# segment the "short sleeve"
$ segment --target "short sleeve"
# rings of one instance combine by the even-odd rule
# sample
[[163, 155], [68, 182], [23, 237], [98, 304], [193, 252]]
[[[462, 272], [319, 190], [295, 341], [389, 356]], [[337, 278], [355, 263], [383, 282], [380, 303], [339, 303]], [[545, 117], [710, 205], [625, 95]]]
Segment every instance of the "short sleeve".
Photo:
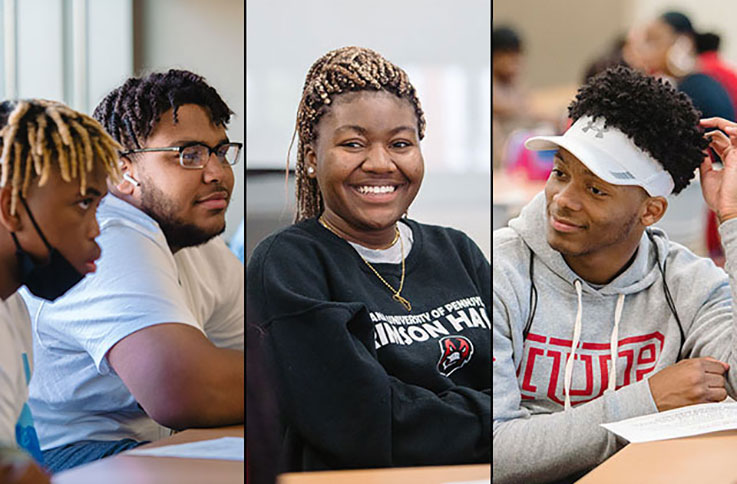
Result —
[[96, 273], [87, 275], [81, 282], [62, 297], [53, 302], [37, 299], [24, 290], [23, 294], [34, 321], [39, 344], [44, 345], [52, 341], [56, 345], [82, 349], [90, 355], [99, 373], [104, 374], [111, 372], [105, 355], [118, 342], [134, 332], [150, 326], [166, 323], [181, 323], [202, 329], [188, 306], [186, 295], [181, 285], [176, 262], [165, 243], [126, 224], [109, 223], [103, 230], [97, 241], [103, 249]]

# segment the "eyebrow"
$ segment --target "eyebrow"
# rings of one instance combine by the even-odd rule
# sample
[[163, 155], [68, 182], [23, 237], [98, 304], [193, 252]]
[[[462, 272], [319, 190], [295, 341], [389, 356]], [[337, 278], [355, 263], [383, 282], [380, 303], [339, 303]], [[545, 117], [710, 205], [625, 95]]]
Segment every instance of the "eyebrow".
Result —
[[101, 192], [94, 188], [90, 186], [86, 187], [86, 192], [84, 195], [78, 194], [79, 198], [84, 197], [91, 195], [99, 197], [101, 196]]
[[366, 129], [360, 126], [356, 125], [343, 125], [335, 129], [336, 132], [353, 130], [363, 135], [367, 133]]
[[[585, 175], [586, 175], [600, 179], [600, 177], [599, 177], [590, 170], [582, 163], [580, 163], [584, 166], [583, 170]], [[554, 159], [559, 161], [560, 162], [564, 165], [569, 165], [568, 161], [563, 158], [560, 154], [556, 152], [555, 156], [554, 154]]]
[[[351, 130], [355, 131], [363, 135], [367, 133], [366, 129], [360, 126], [356, 125], [344, 125], [336, 128], [336, 132]], [[389, 131], [389, 134], [392, 135], [402, 131], [414, 131], [414, 127], [403, 125], [394, 128]]]
[[[169, 144], [169, 147], [176, 147], [184, 145], [190, 143], [200, 143], [206, 145], [208, 144], [199, 139], [186, 138], [182, 138], [174, 141]], [[222, 145], [220, 144], [231, 142], [227, 136], [217, 142], [214, 146]]]

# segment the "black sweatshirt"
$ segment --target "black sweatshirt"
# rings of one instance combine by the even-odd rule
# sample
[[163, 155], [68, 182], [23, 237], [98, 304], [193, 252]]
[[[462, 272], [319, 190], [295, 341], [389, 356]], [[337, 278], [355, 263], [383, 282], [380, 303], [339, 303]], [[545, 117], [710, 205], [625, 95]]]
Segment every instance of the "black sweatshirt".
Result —
[[[457, 464], [490, 462], [491, 396], [490, 265], [477, 246], [461, 231], [402, 220], [412, 229], [414, 242], [407, 258], [403, 295], [412, 305], [411, 313], [392, 298], [392, 294], [364, 262], [352, 246], [320, 225], [314, 218], [281, 230], [258, 245], [247, 267], [247, 298], [257, 320], [266, 332], [280, 402], [287, 470], [304, 470]], [[391, 286], [398, 288], [402, 264], [372, 264]]]

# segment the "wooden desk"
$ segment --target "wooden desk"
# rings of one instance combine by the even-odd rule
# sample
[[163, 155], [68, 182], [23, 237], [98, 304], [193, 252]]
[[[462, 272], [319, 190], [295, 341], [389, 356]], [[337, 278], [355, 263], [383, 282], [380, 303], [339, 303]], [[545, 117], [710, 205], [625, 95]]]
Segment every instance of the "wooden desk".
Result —
[[[245, 479], [245, 469], [244, 462], [216, 460], [126, 455], [123, 453], [56, 474], [52, 479], [52, 484], [206, 484], [220, 484], [243, 483]], [[172, 436], [140, 447], [147, 448], [212, 439], [229, 436], [244, 437], [244, 426], [237, 426], [207, 429], [191, 429], [183, 431]]]
[[579, 480], [577, 484], [639, 483], [658, 484], [691, 484], [698, 483], [721, 484], [733, 484], [737, 482], [737, 431], [716, 432], [699, 436], [661, 441], [630, 444]]
[[413, 484], [441, 484], [460, 481], [479, 480], [490, 480], [491, 470], [490, 464], [483, 464], [479, 465], [447, 466], [402, 468], [319, 472], [291, 473], [279, 475], [278, 484]]

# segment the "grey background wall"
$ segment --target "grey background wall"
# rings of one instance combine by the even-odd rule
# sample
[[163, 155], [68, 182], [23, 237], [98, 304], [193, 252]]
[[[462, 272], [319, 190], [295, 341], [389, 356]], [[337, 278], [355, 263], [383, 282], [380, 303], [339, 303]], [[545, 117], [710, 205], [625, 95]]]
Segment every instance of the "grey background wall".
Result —
[[[188, 69], [203, 75], [220, 93], [235, 113], [228, 133], [232, 140], [245, 141], [244, 2], [240, 0], [0, 0], [0, 98], [37, 97], [60, 100], [84, 112], [91, 113], [104, 95], [131, 75], [176, 67]], [[244, 216], [245, 166], [243, 160], [235, 167], [236, 183], [231, 205], [227, 214], [226, 239], [230, 237]]]
[[426, 177], [417, 199], [410, 210], [410, 216], [424, 222], [452, 226], [468, 232], [490, 258], [491, 155], [490, 62], [491, 4], [490, 0], [458, 0], [451, 2], [416, 0], [374, 0], [371, 4], [330, 0], [249, 0], [246, 5], [247, 53], [246, 57], [247, 165], [249, 169], [283, 170], [273, 175], [247, 175], [247, 249], [277, 227], [290, 223], [293, 200], [292, 188], [284, 183], [283, 172], [305, 75], [311, 64], [329, 50], [348, 45], [359, 45], [375, 49], [407, 71], [418, 92], [428, 123], [422, 149], [426, 164]]

